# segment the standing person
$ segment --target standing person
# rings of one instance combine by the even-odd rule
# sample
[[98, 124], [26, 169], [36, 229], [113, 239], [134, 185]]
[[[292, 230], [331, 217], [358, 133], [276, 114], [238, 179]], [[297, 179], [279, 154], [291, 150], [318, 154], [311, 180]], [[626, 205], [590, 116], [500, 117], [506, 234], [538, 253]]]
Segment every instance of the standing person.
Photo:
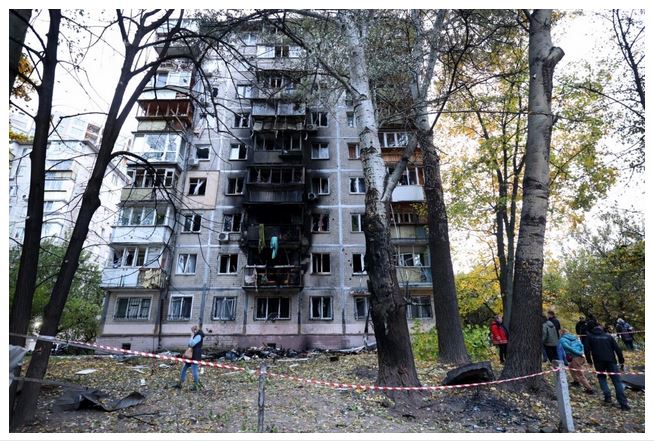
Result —
[[545, 350], [545, 353], [549, 361], [557, 360], [558, 356], [557, 352], [557, 348], [559, 340], [555, 325], [551, 320], [547, 319], [542, 323], [542, 344]]
[[633, 327], [628, 323], [621, 318], [618, 318], [616, 325], [616, 331], [619, 335], [625, 345], [626, 349], [630, 350], [634, 350], [633, 341], [634, 341], [633, 332]]
[[593, 365], [592, 357], [590, 351], [588, 344], [588, 338], [589, 326], [594, 323], [594, 317], [591, 315], [589, 315], [587, 320], [582, 316], [576, 326], [577, 335], [579, 335], [584, 349], [584, 353], [586, 360], [587, 364]]
[[572, 386], [579, 386], [580, 384], [585, 388], [584, 391], [589, 394], [594, 394], [592, 387], [587, 380], [583, 372], [584, 358], [584, 348], [582, 344], [576, 336], [572, 334], [566, 329], [562, 328], [560, 332], [560, 336], [559, 343], [566, 357], [560, 357], [560, 360], [566, 359], [569, 364], [571, 374], [573, 379]]
[[[594, 324], [589, 333], [588, 341], [596, 371], [615, 373], [610, 375], [616, 393], [616, 397], [622, 410], [630, 410], [621, 380], [618, 367], [616, 361], [616, 354], [621, 369], [624, 370], [624, 358], [621, 350], [616, 341], [611, 335], [604, 332], [601, 326]], [[607, 383], [607, 379], [606, 374], [598, 374], [598, 380], [604, 396], [604, 403], [611, 403], [611, 393]]]
[[[202, 349], [204, 334], [202, 330], [196, 325], [191, 327], [192, 335], [187, 345], [192, 348], [192, 360], [198, 361], [201, 360], [202, 354]], [[194, 382], [192, 390], [195, 391], [201, 388], [201, 384], [199, 380], [198, 364], [185, 362], [181, 370], [180, 381], [173, 387], [181, 388], [185, 381], [187, 371], [190, 367]]]
[[499, 351], [499, 355], [500, 363], [503, 364], [506, 358], [507, 347], [508, 343], [508, 332], [507, 328], [503, 324], [503, 320], [501, 315], [497, 315], [493, 321], [490, 326], [491, 338], [493, 345], [497, 346]]
[[583, 315], [579, 317], [579, 321], [576, 323], [575, 327], [575, 331], [578, 336], [585, 334], [585, 328], [586, 320], [584, 316]]
[[556, 329], [556, 334], [558, 340], [559, 337], [559, 333], [561, 329], [561, 325], [558, 319], [557, 319], [553, 310], [550, 310], [547, 312], [548, 316], [548, 320], [552, 322], [554, 325]]

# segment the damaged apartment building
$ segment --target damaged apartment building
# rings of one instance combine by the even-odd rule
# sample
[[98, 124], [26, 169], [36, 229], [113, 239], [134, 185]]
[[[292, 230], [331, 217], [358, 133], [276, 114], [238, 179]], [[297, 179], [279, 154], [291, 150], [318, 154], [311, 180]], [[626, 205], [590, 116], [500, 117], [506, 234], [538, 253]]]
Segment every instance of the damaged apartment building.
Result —
[[[201, 325], [205, 334], [205, 348], [223, 349], [267, 345], [304, 350], [314, 348], [344, 348], [362, 345], [369, 321], [366, 272], [364, 266], [365, 242], [362, 225], [365, 191], [356, 124], [351, 100], [341, 91], [333, 101], [323, 101], [314, 92], [323, 82], [301, 70], [302, 50], [260, 25], [238, 32], [233, 42], [246, 61], [229, 61], [216, 55], [203, 63], [201, 71], [185, 60], [166, 61], [138, 101], [138, 125], [131, 151], [149, 161], [153, 170], [130, 158], [127, 172], [132, 182], [122, 190], [121, 207], [111, 238], [112, 257], [104, 267], [102, 286], [106, 292], [99, 343], [130, 349], [143, 350], [179, 349], [186, 343], [192, 324]], [[407, 324], [419, 320], [423, 328], [433, 327], [432, 291], [425, 221], [413, 207], [424, 200], [422, 167], [419, 148], [392, 196], [392, 229], [398, 280], [408, 302]], [[385, 160], [391, 169], [399, 160], [408, 138], [404, 127], [387, 126], [379, 134]], [[168, 50], [180, 54], [196, 50], [188, 45], [177, 45]]]

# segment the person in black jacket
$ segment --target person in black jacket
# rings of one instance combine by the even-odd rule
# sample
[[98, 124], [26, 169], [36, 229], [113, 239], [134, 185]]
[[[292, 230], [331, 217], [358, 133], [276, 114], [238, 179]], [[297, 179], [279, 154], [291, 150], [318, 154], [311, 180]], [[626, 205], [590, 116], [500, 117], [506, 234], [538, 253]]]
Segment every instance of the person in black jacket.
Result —
[[[616, 374], [609, 374], [616, 392], [616, 397], [622, 410], [630, 410], [619, 374], [619, 370], [616, 361], [616, 354], [620, 365], [620, 369], [624, 370], [624, 358], [622, 352], [614, 338], [608, 334], [597, 324], [591, 324], [592, 328], [589, 332], [588, 339], [588, 343], [596, 371], [614, 373]], [[598, 381], [604, 395], [604, 403], [611, 403], [611, 393], [607, 383], [606, 374], [598, 374]]]
[[553, 323], [556, 329], [557, 341], [560, 336], [559, 331], [560, 333], [561, 327], [560, 321], [556, 318], [555, 313], [552, 309], [547, 312], [547, 319]]
[[580, 316], [579, 322], [576, 324], [575, 328], [576, 332], [580, 339], [584, 347], [584, 353], [587, 363], [591, 365], [593, 364], [592, 358], [588, 344], [588, 326], [594, 323], [594, 318], [591, 314], [586, 321], [585, 316]]

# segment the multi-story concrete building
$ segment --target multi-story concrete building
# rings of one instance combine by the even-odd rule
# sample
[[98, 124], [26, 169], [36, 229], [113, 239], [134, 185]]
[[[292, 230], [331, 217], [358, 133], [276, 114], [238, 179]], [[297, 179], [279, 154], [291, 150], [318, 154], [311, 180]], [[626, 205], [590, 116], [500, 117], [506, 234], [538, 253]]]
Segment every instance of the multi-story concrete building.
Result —
[[[362, 344], [368, 316], [367, 277], [363, 263], [365, 242], [362, 225], [365, 189], [352, 103], [343, 94], [330, 106], [317, 95], [308, 93], [312, 85], [321, 88], [322, 82], [300, 67], [301, 50], [276, 35], [267, 34], [260, 28], [242, 31], [234, 40], [247, 62], [228, 62], [216, 55], [205, 63], [202, 78], [189, 62], [166, 62], [139, 101], [138, 128], [134, 136], [133, 151], [149, 161], [151, 169], [135, 160], [127, 167], [132, 183], [122, 191], [122, 210], [111, 239], [114, 255], [103, 274], [103, 286], [107, 291], [100, 342], [121, 347], [151, 350], [180, 347], [186, 343], [191, 324], [200, 324], [207, 335], [204, 347], [224, 348], [270, 344], [285, 348], [346, 347]], [[393, 230], [399, 282], [409, 301], [408, 320], [421, 319], [423, 327], [433, 327], [428, 247], [424, 224], [411, 204], [424, 200], [419, 151], [393, 194]], [[389, 169], [398, 161], [407, 139], [406, 129], [389, 127], [379, 133]], [[191, 53], [194, 48], [180, 45], [172, 50]]]
[[[47, 150], [42, 238], [57, 242], [63, 240], [71, 233], [78, 214], [82, 196], [91, 173], [97, 154], [97, 146], [86, 140], [53, 140], [49, 142]], [[85, 250], [90, 252], [92, 261], [103, 265], [109, 253], [107, 241], [112, 231], [112, 223], [116, 214], [121, 190], [127, 182], [127, 178], [117, 164], [107, 174], [100, 195], [102, 205], [95, 214], [85, 246]], [[9, 213], [10, 247], [21, 244], [24, 236], [25, 222], [30, 185], [30, 158], [31, 144], [10, 142], [10, 150], [14, 157], [11, 163], [9, 177]]]

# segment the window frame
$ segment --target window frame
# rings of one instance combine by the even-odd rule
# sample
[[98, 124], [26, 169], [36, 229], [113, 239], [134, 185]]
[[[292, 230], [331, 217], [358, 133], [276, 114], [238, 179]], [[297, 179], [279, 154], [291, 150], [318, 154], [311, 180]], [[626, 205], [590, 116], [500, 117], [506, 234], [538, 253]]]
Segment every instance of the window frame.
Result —
[[[189, 214], [184, 214], [184, 221], [182, 227], [182, 233], [200, 233], [202, 226], [202, 215], [195, 213]], [[189, 222], [189, 218], [191, 218], [190, 223], [190, 229], [187, 229], [187, 223]], [[197, 231], [195, 228], [197, 224]]]
[[233, 128], [244, 129], [250, 128], [251, 114], [250, 112], [246, 112], [236, 113], [235, 111], [234, 116]]
[[[199, 177], [189, 177], [188, 184], [188, 189], [187, 196], [205, 196], [206, 192], [207, 184], [207, 177], [197, 176]], [[193, 186], [193, 184], [195, 181], [197, 185]]]
[[[364, 214], [360, 213], [351, 213], [351, 224], [350, 229], [351, 233], [363, 233], [363, 218]], [[359, 230], [354, 230], [354, 226], [355, 216], [358, 221]]]
[[[133, 297], [120, 297], [116, 298], [115, 306], [114, 307], [113, 320], [129, 321], [134, 320], [149, 320], [150, 318], [152, 307], [152, 297]], [[129, 317], [129, 310], [132, 306], [132, 300], [139, 300], [138, 311], [138, 315], [135, 317]], [[119, 317], [120, 302], [123, 300], [128, 300], [125, 309], [125, 317]], [[147, 300], [148, 302], [148, 313], [146, 317], [142, 317], [141, 314], [143, 310], [143, 302]]]
[[[434, 311], [432, 305], [432, 300], [431, 296], [425, 296], [422, 295], [418, 296], [410, 296], [410, 303], [407, 304], [406, 314], [407, 320], [426, 320], [434, 318]], [[428, 307], [429, 316], [424, 316], [424, 308]], [[414, 303], [419, 300], [426, 300], [427, 303], [418, 304]], [[416, 315], [414, 315], [414, 308], [416, 308], [419, 313]]]
[[[227, 177], [227, 186], [225, 192], [225, 196], [240, 196], [244, 194], [245, 184], [245, 176], [235, 176], [233, 177]], [[235, 191], [230, 193], [230, 182], [234, 180], [235, 187]], [[240, 191], [238, 191], [238, 186], [240, 180]]]
[[[223, 216], [222, 232], [233, 233], [237, 233], [241, 231], [243, 220], [243, 212], [236, 212], [234, 213], [224, 213]], [[229, 231], [227, 228], [226, 221], [227, 217], [231, 217], [229, 225]], [[236, 230], [234, 227], [235, 225], [234, 220], [238, 219], [238, 227]], [[237, 216], [239, 218], [234, 218]]]
[[[193, 253], [182, 253], [178, 254], [176, 263], [175, 267], [176, 275], [195, 275], [197, 271], [197, 254]], [[180, 273], [180, 258], [183, 256], [187, 257], [184, 262], [182, 271]], [[191, 257], [193, 257], [196, 259], [192, 262], [193, 266], [193, 271], [189, 272], [188, 270], [191, 263], [190, 260]]]
[[[347, 143], [348, 153], [348, 160], [360, 160], [361, 158], [361, 152], [360, 143], [355, 143], [349, 142], [351, 143]], [[354, 151], [355, 157], [352, 157], [352, 148]]]
[[[330, 233], [330, 215], [328, 211], [323, 213], [311, 213], [311, 233]], [[318, 217], [317, 226], [316, 224], [315, 218]], [[326, 227], [323, 231], [322, 227], [326, 225]], [[326, 221], [326, 224], [323, 222]], [[313, 227], [317, 227], [317, 229]]]
[[[365, 178], [363, 177], [350, 177], [350, 182], [349, 193], [351, 194], [358, 195], [362, 195], [366, 193]], [[356, 185], [356, 191], [353, 191], [353, 185]]]
[[[367, 272], [365, 266], [365, 255], [364, 253], [354, 252], [356, 253], [352, 253], [352, 274], [355, 275], [367, 275]], [[355, 263], [356, 265], [357, 263], [361, 270], [359, 272], [355, 271]], [[358, 260], [357, 262], [357, 258], [358, 256]]]
[[[218, 255], [218, 264], [217, 275], [238, 275], [238, 266], [239, 262], [237, 253], [227, 253]], [[225, 264], [225, 268], [226, 272], [222, 272], [223, 266], [223, 261], [227, 258], [227, 263]], [[231, 260], [235, 259], [235, 261]], [[230, 270], [233, 269], [233, 271]]]
[[310, 124], [322, 128], [327, 128], [329, 125], [329, 121], [328, 117], [327, 112], [323, 111], [312, 111], [310, 114]]
[[[330, 188], [329, 177], [325, 176], [315, 176], [311, 178], [311, 191], [319, 196], [323, 196], [330, 195]], [[327, 191], [325, 192], [322, 191], [326, 182]], [[315, 182], [317, 182], [317, 189]]]
[[[255, 321], [265, 321], [269, 320], [272, 314], [277, 314], [276, 320], [291, 320], [291, 305], [292, 303], [290, 297], [276, 296], [262, 296], [256, 298], [255, 303], [255, 307], [253, 312], [253, 316]], [[266, 300], [265, 317], [259, 316], [259, 311], [260, 307], [259, 300]], [[288, 313], [286, 317], [281, 317], [280, 313], [282, 309], [282, 300], [286, 300], [287, 304]], [[277, 308], [277, 312], [271, 312], [270, 303], [271, 300], [278, 300]]]
[[[195, 158], [199, 161], [210, 161], [212, 148], [211, 144], [198, 144], [196, 145], [195, 146]], [[199, 150], [202, 149], [202, 150], [206, 149], [206, 157], [201, 157], [199, 154]]]
[[311, 160], [330, 160], [330, 151], [329, 142], [313, 142], [311, 145]]
[[[355, 320], [366, 320], [369, 309], [369, 297], [365, 295], [356, 295], [353, 299], [354, 309], [353, 314]], [[360, 314], [358, 310], [358, 301], [360, 301], [363, 300], [364, 310], [364, 314]]]
[[[215, 321], [232, 321], [236, 320], [237, 296], [214, 296], [211, 313], [211, 319]], [[220, 315], [225, 313], [225, 303], [229, 302], [231, 306], [231, 318], [227, 318]], [[220, 313], [217, 317], [218, 301], [221, 300]]]
[[[311, 252], [311, 273], [314, 275], [331, 275], [331, 254], [324, 252]], [[316, 271], [316, 256], [322, 258], [319, 260], [320, 268], [319, 266], [320, 271]], [[327, 271], [325, 271], [325, 266], [324, 262], [325, 262], [324, 258], [327, 258]]]
[[[229, 160], [247, 160], [248, 154], [248, 149], [247, 144], [235, 142], [237, 143], [232, 142], [230, 145]], [[234, 151], [238, 148], [238, 152], [237, 157], [233, 157]], [[241, 154], [243, 154], [243, 157], [240, 157]]]
[[[330, 295], [318, 295], [314, 296], [309, 296], [309, 319], [319, 321], [334, 321], [333, 304], [333, 297]], [[319, 315], [314, 317], [314, 307], [315, 299], [320, 299], [318, 307], [319, 309]], [[325, 308], [324, 303], [324, 299], [328, 299], [329, 315], [325, 317], [323, 309]]]
[[[178, 295], [176, 294], [171, 296], [169, 300], [169, 304], [167, 316], [167, 321], [188, 321], [192, 319], [193, 309], [193, 295]], [[172, 315], [173, 301], [176, 299], [181, 299], [183, 300], [180, 306], [180, 312], [184, 312], [184, 300], [190, 299], [188, 306], [188, 317], [185, 317], [182, 315], [175, 317]]]

